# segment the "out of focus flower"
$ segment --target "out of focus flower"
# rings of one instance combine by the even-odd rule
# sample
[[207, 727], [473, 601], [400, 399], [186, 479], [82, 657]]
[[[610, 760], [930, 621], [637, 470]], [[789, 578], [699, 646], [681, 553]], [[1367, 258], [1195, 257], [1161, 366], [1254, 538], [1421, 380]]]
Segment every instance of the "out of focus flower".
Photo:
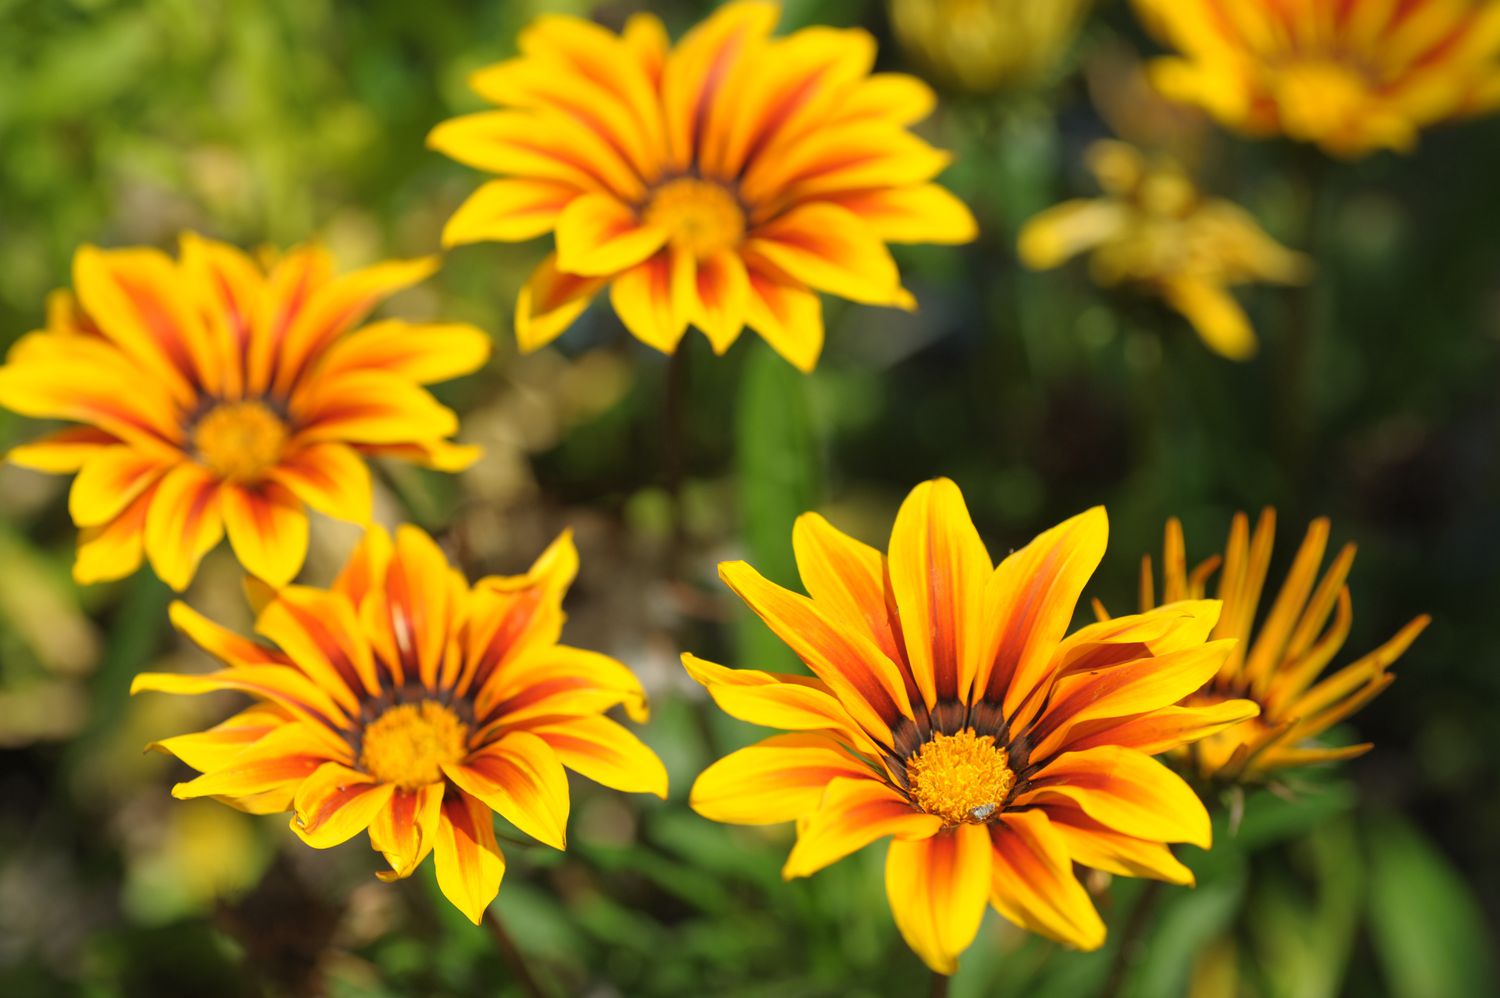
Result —
[[563, 621], [561, 601], [576, 572], [577, 554], [567, 534], [553, 544], [525, 577], [488, 577], [469, 587], [427, 535], [403, 526], [392, 540], [381, 528], [372, 529], [329, 591], [292, 585], [275, 595], [261, 611], [255, 627], [271, 646], [238, 637], [177, 602], [171, 610], [175, 625], [229, 668], [205, 675], [155, 673], [138, 676], [132, 689], [188, 694], [235, 689], [255, 696], [257, 703], [208, 731], [171, 738], [155, 744], [204, 774], [173, 789], [178, 798], [214, 797], [255, 814], [293, 810], [292, 830], [316, 849], [337, 845], [368, 829], [370, 841], [391, 866], [381, 879], [405, 878], [432, 852], [443, 894], [476, 924], [498, 891], [505, 864], [493, 831], [493, 811], [541, 842], [564, 849], [569, 796], [565, 767], [618, 790], [666, 795], [666, 771], [647, 747], [603, 712], [621, 704], [636, 721], [646, 718], [645, 694], [628, 668], [602, 655], [557, 644]]
[[890, 15], [895, 34], [916, 62], [947, 86], [981, 95], [1038, 81], [1052, 70], [1072, 43], [1090, 5], [1090, 0], [889, 0]]
[[804, 877], [888, 835], [886, 890], [897, 924], [908, 943], [935, 971], [949, 974], [977, 931], [987, 903], [1024, 928], [1087, 950], [1102, 945], [1106, 929], [1072, 869], [1075, 862], [1114, 873], [1189, 884], [1193, 877], [1164, 843], [1210, 844], [1209, 815], [1185, 782], [1152, 757], [1254, 715], [1255, 705], [1242, 700], [1189, 709], [1177, 704], [1216, 674], [1229, 651], [1229, 642], [1204, 643], [1220, 612], [1217, 601], [1184, 602], [1066, 634], [1081, 592], [1106, 549], [1107, 519], [1102, 507], [1072, 518], [993, 566], [955, 484], [941, 479], [918, 486], [901, 507], [886, 556], [840, 532], [812, 513], [798, 519], [792, 540], [807, 598], [771, 584], [744, 562], [721, 565], [721, 578], [800, 656], [817, 678], [727, 668], [685, 655], [684, 664], [727, 713], [756, 724], [790, 731], [729, 755], [703, 772], [692, 790], [691, 805], [712, 820], [748, 824], [797, 821], [797, 841], [782, 872]]
[[473, 74], [471, 87], [501, 108], [441, 123], [429, 136], [430, 146], [467, 165], [504, 176], [484, 185], [460, 207], [444, 229], [444, 244], [527, 240], [552, 232], [557, 249], [535, 271], [518, 300], [515, 327], [521, 349], [534, 350], [559, 336], [606, 287], [617, 315], [635, 337], [664, 352], [674, 352], [690, 324], [702, 331], [718, 353], [727, 350], [747, 323], [795, 366], [808, 371], [816, 364], [824, 337], [819, 291], [875, 305], [913, 306], [886, 243], [970, 241], [977, 228], [966, 206], [931, 181], [950, 160], [906, 129], [930, 112], [934, 99], [928, 87], [908, 75], [870, 74], [876, 44], [865, 31], [810, 28], [773, 40], [779, 6], [761, 1], [728, 3], [671, 48], [661, 22], [649, 13], [632, 17], [621, 36], [576, 17], [542, 16], [520, 36], [521, 56]]
[[1122, 142], [1104, 139], [1088, 149], [1088, 163], [1105, 194], [1102, 198], [1072, 200], [1052, 207], [1028, 221], [1020, 233], [1018, 249], [1021, 261], [1032, 269], [1051, 269], [1084, 252], [1090, 252], [1091, 274], [1102, 286], [1130, 283], [1159, 295], [1191, 323], [1206, 345], [1227, 358], [1242, 360], [1256, 353], [1257, 341], [1249, 320], [1229, 289], [1232, 285], [1253, 281], [1297, 283], [1306, 279], [1310, 264], [1304, 256], [1280, 245], [1242, 208], [1226, 200], [1204, 197], [1180, 166], [1170, 159], [1149, 163], [1138, 150]]
[[1255, 136], [1280, 135], [1317, 144], [1332, 155], [1357, 157], [1382, 148], [1406, 151], [1415, 145], [1420, 129], [1441, 121], [1488, 112], [1500, 105], [1500, 5], [1488, 0], [1309, 0], [1292, 4], [1275, 0], [1134, 0], [1144, 24], [1181, 54], [1158, 60], [1152, 67], [1152, 79], [1166, 97], [1202, 106], [1226, 125]]
[[[1275, 513], [1267, 508], [1252, 533], [1244, 513], [1234, 516], [1225, 551], [1188, 570], [1182, 526], [1174, 517], [1166, 526], [1161, 599], [1166, 602], [1202, 599], [1213, 572], [1220, 570], [1217, 592], [1224, 608], [1211, 637], [1235, 640], [1232, 651], [1207, 687], [1184, 700], [1184, 707], [1203, 708], [1242, 697], [1260, 704], [1260, 714], [1197, 743], [1189, 752], [1203, 777], [1250, 783], [1289, 767], [1352, 758], [1370, 750], [1371, 743], [1329, 748], [1314, 741], [1386, 688], [1396, 678], [1388, 670], [1430, 621], [1426, 615], [1415, 618], [1382, 646], [1328, 676], [1323, 675], [1344, 644], [1352, 621], [1352, 601], [1345, 581], [1355, 556], [1355, 545], [1345, 544], [1320, 580], [1317, 576], [1326, 551], [1331, 524], [1325, 519], [1314, 520], [1270, 609], [1257, 631], [1255, 625], [1270, 562], [1275, 530]], [[1142, 562], [1140, 602], [1144, 613], [1157, 604], [1150, 556]]]
[[201, 559], [226, 534], [243, 567], [275, 587], [290, 581], [302, 566], [309, 541], [306, 505], [337, 518], [367, 523], [372, 499], [366, 456], [390, 455], [450, 471], [466, 467], [478, 452], [449, 443], [458, 419], [421, 386], [474, 371], [485, 361], [490, 343], [483, 332], [468, 325], [413, 324], [392, 320], [359, 326], [379, 301], [433, 273], [435, 259], [386, 263], [334, 277], [331, 256], [317, 246], [293, 249], [264, 270], [240, 251], [187, 233], [177, 261], [153, 249], [79, 249], [74, 261], [74, 291], [58, 291], [50, 302], [47, 328], [18, 340], [0, 371], [0, 404], [26, 415], [80, 424], [9, 452], [9, 461], [45, 472], [75, 473], [69, 509], [81, 531], [74, 575], [83, 584], [128, 575], [145, 559], [174, 590], [187, 587]]

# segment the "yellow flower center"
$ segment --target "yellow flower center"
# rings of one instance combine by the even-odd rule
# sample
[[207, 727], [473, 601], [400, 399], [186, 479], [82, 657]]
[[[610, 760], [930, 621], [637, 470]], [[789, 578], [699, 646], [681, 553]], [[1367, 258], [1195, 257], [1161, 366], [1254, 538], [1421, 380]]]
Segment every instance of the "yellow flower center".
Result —
[[441, 765], [460, 761], [467, 753], [468, 728], [451, 709], [433, 700], [415, 704], [402, 704], [389, 708], [364, 729], [359, 763], [363, 770], [380, 781], [413, 791], [443, 780]]
[[199, 419], [191, 433], [192, 445], [201, 463], [222, 480], [245, 483], [257, 481], [279, 461], [288, 435], [287, 428], [280, 418], [260, 401], [252, 401], [220, 403]]
[[1340, 61], [1324, 59], [1310, 59], [1285, 64], [1278, 69], [1275, 83], [1277, 103], [1286, 133], [1294, 138], [1316, 140], [1335, 132], [1359, 118], [1369, 98], [1371, 86], [1368, 77], [1356, 67]]
[[990, 819], [1004, 804], [1015, 781], [1006, 749], [997, 746], [992, 735], [978, 736], [969, 728], [952, 735], [937, 735], [923, 744], [907, 763], [909, 790], [913, 801], [925, 811], [943, 818], [949, 824], [982, 823]]
[[644, 220], [669, 232], [672, 242], [694, 254], [699, 259], [707, 258], [722, 250], [737, 246], [745, 234], [745, 214], [735, 196], [721, 185], [689, 177], [672, 180], [656, 189], [644, 210]]

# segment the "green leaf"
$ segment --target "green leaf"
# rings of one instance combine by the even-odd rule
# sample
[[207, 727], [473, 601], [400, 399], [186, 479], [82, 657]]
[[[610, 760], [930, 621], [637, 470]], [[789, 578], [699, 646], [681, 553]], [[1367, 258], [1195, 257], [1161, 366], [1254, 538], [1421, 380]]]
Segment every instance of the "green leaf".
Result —
[[1497, 993], [1496, 969], [1489, 942], [1490, 933], [1479, 905], [1458, 872], [1434, 845], [1406, 819], [1390, 816], [1372, 822], [1366, 835], [1371, 872], [1368, 916], [1376, 953], [1392, 995], [1398, 998], [1451, 998]]

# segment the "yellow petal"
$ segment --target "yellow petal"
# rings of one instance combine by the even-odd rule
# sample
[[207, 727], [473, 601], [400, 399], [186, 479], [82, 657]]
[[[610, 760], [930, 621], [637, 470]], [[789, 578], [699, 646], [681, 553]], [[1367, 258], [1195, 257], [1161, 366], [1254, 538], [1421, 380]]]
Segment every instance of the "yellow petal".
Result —
[[455, 789], [443, 798], [434, 852], [437, 880], [445, 897], [477, 926], [481, 922], [485, 910], [497, 895], [505, 867], [505, 861], [496, 843], [491, 813], [487, 807], [467, 794]]
[[927, 838], [938, 833], [942, 826], [941, 818], [920, 811], [887, 784], [874, 778], [839, 778], [829, 783], [818, 810], [799, 825], [797, 841], [783, 868], [783, 876], [788, 879], [810, 875], [875, 841], [889, 835], [907, 839]]
[[990, 900], [1001, 915], [1024, 928], [1086, 951], [1099, 948], [1105, 940], [1105, 927], [1083, 887], [1073, 875], [1072, 862], [1065, 845], [1042, 811], [1007, 811], [988, 828], [994, 851]]
[[951, 975], [958, 969], [957, 956], [971, 944], [980, 927], [990, 886], [992, 849], [987, 827], [975, 824], [963, 824], [929, 838], [914, 840], [895, 839], [890, 844], [886, 866], [886, 888], [891, 909], [903, 938], [934, 972]]
[[705, 818], [720, 822], [752, 825], [781, 823], [801, 818], [816, 810], [830, 781], [842, 777], [868, 777], [872, 772], [868, 764], [855, 758], [832, 738], [819, 734], [778, 735], [737, 751], [712, 764], [699, 775], [690, 793], [689, 805]]

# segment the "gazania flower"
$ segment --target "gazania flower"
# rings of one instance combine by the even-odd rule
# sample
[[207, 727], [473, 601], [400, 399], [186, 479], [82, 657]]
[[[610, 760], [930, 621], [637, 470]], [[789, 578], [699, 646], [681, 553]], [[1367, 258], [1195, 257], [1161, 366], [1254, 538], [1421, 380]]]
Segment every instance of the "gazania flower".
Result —
[[458, 419], [421, 387], [476, 370], [488, 356], [489, 340], [482, 332], [468, 325], [412, 324], [391, 320], [360, 326], [379, 301], [433, 273], [435, 259], [385, 263], [336, 277], [328, 252], [312, 246], [292, 250], [264, 269], [232, 247], [186, 234], [177, 260], [147, 247], [108, 251], [84, 246], [74, 257], [74, 290], [57, 292], [49, 304], [47, 328], [18, 340], [0, 371], [0, 404], [25, 415], [79, 424], [8, 453], [12, 462], [51, 473], [76, 473], [69, 499], [70, 514], [81, 530], [74, 576], [83, 583], [119, 578], [136, 570], [145, 555], [161, 579], [179, 591], [191, 581], [200, 560], [226, 534], [242, 566], [274, 587], [292, 580], [304, 561], [309, 536], [305, 505], [342, 520], [368, 522], [372, 488], [364, 457], [385, 454], [451, 471], [473, 462], [478, 451], [449, 443]]
[[1101, 198], [1072, 200], [1052, 207], [1027, 222], [1020, 233], [1018, 250], [1021, 261], [1032, 269], [1051, 269], [1088, 250], [1093, 280], [1106, 287], [1127, 283], [1156, 294], [1191, 323], [1207, 346], [1229, 359], [1244, 360], [1256, 353], [1257, 341], [1248, 319], [1229, 288], [1248, 281], [1304, 282], [1310, 267], [1305, 257], [1278, 244], [1245, 210], [1225, 200], [1203, 197], [1181, 167], [1168, 159], [1149, 164], [1138, 150], [1122, 142], [1106, 140], [1095, 143], [1088, 152], [1089, 164], [1106, 196]]
[[170, 738], [153, 745], [204, 774], [172, 789], [177, 798], [212, 797], [254, 814], [293, 810], [292, 829], [315, 849], [335, 846], [368, 829], [371, 843], [391, 867], [380, 879], [405, 878], [432, 852], [439, 884], [447, 898], [476, 924], [498, 891], [505, 864], [493, 831], [493, 812], [544, 844], [563, 849], [570, 800], [565, 767], [618, 790], [666, 795], [666, 774], [656, 755], [604, 712], [620, 704], [637, 722], [646, 718], [645, 694], [630, 670], [604, 655], [557, 644], [563, 621], [561, 601], [577, 570], [577, 555], [569, 535], [555, 542], [524, 577], [488, 577], [469, 587], [429, 537], [414, 527], [401, 527], [393, 542], [381, 528], [372, 529], [329, 591], [293, 585], [275, 594], [259, 613], [255, 628], [270, 644], [247, 641], [178, 603], [171, 608], [174, 625], [228, 668], [202, 675], [152, 673], [138, 676], [131, 688], [189, 695], [229, 689], [250, 694], [256, 703], [208, 731]]
[[674, 352], [690, 323], [722, 354], [748, 324], [794, 365], [811, 370], [824, 340], [819, 291], [875, 305], [912, 306], [886, 242], [969, 242], [976, 226], [966, 207], [932, 181], [949, 159], [906, 130], [934, 106], [931, 91], [913, 77], [871, 73], [875, 41], [863, 31], [810, 28], [773, 40], [778, 5], [760, 2], [729, 2], [671, 48], [660, 20], [646, 13], [632, 17], [621, 36], [577, 17], [543, 16], [520, 35], [521, 56], [475, 73], [469, 83], [498, 109], [441, 123], [429, 136], [430, 146], [467, 165], [504, 176], [480, 187], [446, 225], [444, 244], [526, 240], [551, 232], [557, 246], [531, 277], [517, 302], [516, 333], [522, 350], [533, 350], [558, 337], [607, 286], [615, 312], [634, 336], [663, 352]]
[[[1270, 561], [1275, 530], [1275, 511], [1266, 508], [1252, 533], [1244, 513], [1234, 517], [1225, 550], [1188, 571], [1182, 525], [1174, 518], [1167, 524], [1162, 569], [1162, 599], [1169, 602], [1202, 598], [1212, 573], [1220, 571], [1216, 592], [1224, 607], [1211, 637], [1236, 640], [1230, 653], [1210, 683], [1184, 701], [1184, 707], [1205, 708], [1233, 698], [1248, 698], [1261, 706], [1260, 714], [1195, 744], [1190, 753], [1203, 776], [1228, 781], [1255, 781], [1288, 767], [1357, 757], [1373, 747], [1368, 743], [1338, 747], [1322, 746], [1315, 740], [1385, 689], [1396, 678], [1388, 670], [1431, 620], [1425, 615], [1415, 618], [1382, 646], [1327, 676], [1325, 672], [1344, 644], [1352, 621], [1352, 601], [1345, 581], [1355, 556], [1355, 545], [1345, 545], [1319, 580], [1331, 526], [1325, 518], [1312, 522], [1287, 577], [1258, 630], [1255, 625]], [[1143, 612], [1152, 610], [1156, 593], [1149, 555], [1142, 562], [1141, 601]]]
[[1279, 135], [1315, 143], [1334, 156], [1358, 157], [1378, 149], [1410, 150], [1422, 128], [1442, 121], [1487, 112], [1500, 105], [1500, 6], [1488, 0], [1308, 0], [1291, 4], [1278, 0], [1135, 0], [1145, 24], [1181, 54], [1154, 62], [1152, 79], [1166, 97], [1201, 106], [1225, 124], [1253, 136]]
[[976, 933], [988, 901], [1005, 917], [1033, 931], [1087, 950], [1103, 944], [1105, 928], [1073, 871], [1074, 861], [1118, 874], [1187, 883], [1193, 878], [1163, 843], [1210, 844], [1209, 815], [1185, 782], [1152, 757], [1255, 714], [1247, 701], [1187, 709], [1177, 704], [1215, 674], [1229, 650], [1226, 642], [1203, 643], [1218, 616], [1218, 603], [1200, 599], [1066, 633], [1081, 590], [1104, 554], [1108, 520], [1100, 507], [1069, 520], [993, 566], [954, 483], [942, 479], [918, 486], [900, 509], [886, 558], [809, 513], [797, 521], [792, 542], [808, 598], [780, 588], [743, 563], [721, 565], [721, 577], [813, 671], [815, 678], [726, 668], [685, 655], [685, 665], [727, 714], [786, 732], [729, 755], [701, 774], [692, 791], [691, 806], [712, 820], [748, 824], [797, 821], [797, 841], [782, 872], [804, 877], [879, 839], [891, 837], [886, 867], [887, 892], [896, 923], [909, 945], [936, 971], [949, 974]]
[[1051, 72], [1072, 43], [1090, 4], [1090, 0], [1053, 0], [1044, 4], [1028, 0], [889, 0], [891, 23], [898, 38], [914, 59], [942, 83], [971, 93], [984, 94], [1035, 82]]

